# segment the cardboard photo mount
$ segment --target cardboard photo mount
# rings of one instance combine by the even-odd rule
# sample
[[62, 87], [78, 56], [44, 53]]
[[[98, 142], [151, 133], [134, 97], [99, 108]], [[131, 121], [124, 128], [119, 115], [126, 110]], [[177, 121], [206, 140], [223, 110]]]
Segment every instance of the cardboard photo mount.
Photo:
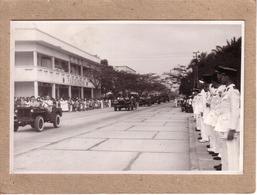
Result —
[[[92, 0], [75, 0], [71, 1], [55, 0], [25, 0], [21, 1], [17, 0], [4, 0], [0, 2], [1, 11], [0, 32], [0, 101], [1, 105], [0, 120], [0, 193], [39, 193], [107, 193], [253, 193], [255, 190], [255, 146], [256, 142], [255, 107], [255, 98], [256, 48], [255, 39], [256, 35], [255, 28], [256, 22], [255, 1], [251, 0], [218, 0], [214, 1], [198, 0]], [[243, 21], [245, 22], [244, 81], [244, 145], [243, 174], [236, 175], [202, 174], [92, 174], [10, 174], [10, 168], [10, 74], [10, 22], [16, 20], [125, 20], [194, 20]]]

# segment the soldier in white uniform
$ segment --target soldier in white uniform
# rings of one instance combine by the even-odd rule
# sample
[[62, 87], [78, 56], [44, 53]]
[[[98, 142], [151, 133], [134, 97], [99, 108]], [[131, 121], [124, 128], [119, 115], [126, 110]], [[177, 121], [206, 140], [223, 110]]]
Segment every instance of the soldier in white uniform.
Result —
[[198, 141], [202, 143], [210, 141], [209, 140], [209, 136], [208, 127], [205, 125], [204, 120], [207, 115], [209, 111], [209, 108], [208, 103], [210, 94], [209, 89], [209, 88], [211, 81], [212, 75], [208, 74], [209, 75], [205, 74], [207, 75], [202, 75], [204, 83], [204, 88], [201, 92], [200, 104], [201, 104], [200, 108], [201, 116], [201, 133], [202, 139]]
[[200, 122], [201, 118], [200, 105], [201, 93], [198, 93], [201, 91], [198, 89], [194, 89], [195, 94], [196, 93], [193, 100], [193, 111], [195, 116], [196, 124], [195, 131], [200, 131], [201, 129], [201, 120]]
[[221, 101], [221, 107], [220, 114], [215, 130], [219, 132], [222, 139], [222, 170], [237, 171], [239, 170], [239, 150], [240, 142], [239, 137], [240, 106], [240, 94], [238, 89], [236, 89], [233, 79], [236, 75], [237, 71], [234, 69], [226, 67], [222, 67], [222, 76], [221, 80], [224, 85], [226, 85], [226, 89], [224, 90], [224, 94]]

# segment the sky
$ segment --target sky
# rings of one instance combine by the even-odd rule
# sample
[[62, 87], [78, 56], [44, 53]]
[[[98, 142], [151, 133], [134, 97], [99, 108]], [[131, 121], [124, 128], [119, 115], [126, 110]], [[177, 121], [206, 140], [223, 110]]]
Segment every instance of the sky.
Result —
[[226, 41], [230, 40], [234, 37], [239, 38], [242, 34], [242, 23], [234, 22], [229, 22], [223, 23], [219, 22], [173, 21], [85, 21], [28, 21], [24, 22], [17, 22], [21, 25], [25, 25], [31, 23], [37, 28], [89, 53], [98, 56], [102, 59], [107, 59], [110, 65], [115, 66], [128, 66], [133, 69], [138, 73], [143, 74], [153, 72], [161, 75], [164, 72], [168, 72], [174, 67], [178, 65], [188, 65], [193, 57], [193, 52], [197, 51], [210, 53], [212, 49], [215, 49], [217, 45], [221, 46], [226, 45]]

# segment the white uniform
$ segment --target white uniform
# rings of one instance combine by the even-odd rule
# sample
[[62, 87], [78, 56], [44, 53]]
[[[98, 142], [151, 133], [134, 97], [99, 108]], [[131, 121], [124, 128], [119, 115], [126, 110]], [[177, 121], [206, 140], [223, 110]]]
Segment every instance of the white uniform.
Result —
[[[224, 92], [224, 96], [222, 97], [221, 104], [220, 116], [219, 116], [217, 124], [215, 128], [216, 131], [220, 132], [220, 133], [222, 140], [222, 170], [237, 171], [239, 170], [239, 134], [240, 128], [239, 130], [240, 112], [240, 94], [238, 90], [234, 88], [235, 84], [230, 84], [232, 85], [227, 86]], [[227, 140], [227, 138], [229, 130], [236, 130], [236, 132], [233, 140]]]
[[194, 112], [196, 120], [196, 128], [199, 130], [201, 130], [201, 121], [200, 123], [201, 115], [201, 111], [200, 113], [201, 107], [200, 101], [201, 97], [201, 93], [197, 94], [194, 98]]
[[219, 116], [220, 116], [221, 108], [221, 102], [222, 98], [224, 95], [224, 91], [226, 88], [226, 86], [224, 85], [220, 85], [216, 91], [215, 95], [213, 97], [213, 103], [214, 108], [213, 117], [213, 124], [212, 124], [215, 136], [215, 138], [214, 149], [215, 153], [219, 153], [220, 158], [221, 157], [222, 141], [219, 132], [216, 131], [215, 128], [217, 124]]
[[210, 90], [210, 94], [211, 94], [208, 100], [209, 102], [207, 103], [211, 106], [209, 106], [209, 111], [204, 119], [204, 124], [205, 122], [206, 127], [208, 130], [208, 135], [210, 142], [210, 149], [209, 147], [208, 151], [212, 151], [215, 152], [215, 136], [213, 124], [215, 123], [216, 126], [216, 122], [214, 118], [215, 112], [214, 107], [215, 109], [215, 98], [217, 89], [211, 88]]
[[202, 140], [199, 141], [209, 141], [208, 134], [206, 127], [204, 123], [204, 121], [205, 113], [207, 112], [206, 107], [206, 99], [208, 95], [208, 93], [207, 93], [202, 89], [200, 98], [199, 109], [200, 113], [203, 113], [203, 117], [202, 115], [200, 119], [201, 123], [200, 121], [201, 125], [201, 134]]

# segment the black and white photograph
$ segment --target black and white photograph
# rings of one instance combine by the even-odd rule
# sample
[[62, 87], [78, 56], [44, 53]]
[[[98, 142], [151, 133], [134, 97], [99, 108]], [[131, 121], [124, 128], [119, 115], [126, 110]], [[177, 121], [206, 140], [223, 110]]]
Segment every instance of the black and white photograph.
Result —
[[10, 109], [11, 117], [10, 124], [11, 130], [10, 135], [10, 172], [26, 174], [41, 173], [110, 173], [199, 174], [243, 174], [244, 103], [244, 33], [245, 29], [243, 21], [208, 21], [136, 20], [48, 21], [11, 21], [10, 80]]

